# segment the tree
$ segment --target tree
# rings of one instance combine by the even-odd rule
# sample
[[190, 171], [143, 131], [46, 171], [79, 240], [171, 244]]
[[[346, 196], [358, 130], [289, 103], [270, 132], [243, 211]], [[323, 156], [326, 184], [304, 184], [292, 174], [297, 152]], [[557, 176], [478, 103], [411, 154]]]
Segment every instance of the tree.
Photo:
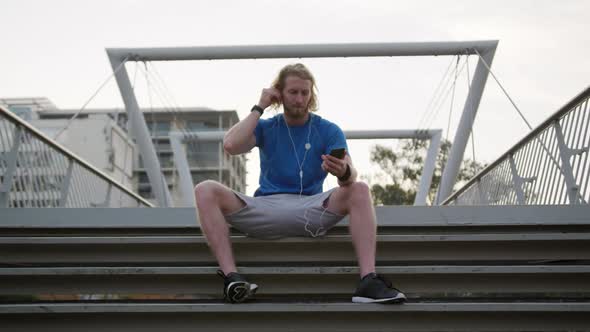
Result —
[[[417, 190], [424, 165], [428, 144], [426, 140], [413, 139], [404, 141], [399, 148], [394, 150], [384, 146], [376, 145], [371, 149], [371, 162], [376, 164], [381, 168], [380, 173], [362, 177], [369, 183], [374, 202], [378, 205], [413, 205]], [[436, 161], [431, 187], [427, 196], [427, 201], [433, 203], [451, 147], [451, 142], [443, 139]], [[487, 166], [479, 162], [468, 159], [463, 161], [458, 176], [458, 180], [454, 188], [458, 188]], [[380, 179], [377, 184], [375, 179]]]

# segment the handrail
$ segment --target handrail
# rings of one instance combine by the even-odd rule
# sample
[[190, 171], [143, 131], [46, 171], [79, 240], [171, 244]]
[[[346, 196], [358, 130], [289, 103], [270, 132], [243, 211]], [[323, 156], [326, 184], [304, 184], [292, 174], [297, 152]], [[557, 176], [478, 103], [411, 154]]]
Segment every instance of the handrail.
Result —
[[[436, 157], [440, 148], [442, 133], [441, 129], [415, 130], [408, 129], [404, 130], [344, 130], [345, 139], [378, 139], [401, 138], [409, 138], [427, 140], [430, 142], [418, 190], [414, 200], [414, 205], [425, 205], [435, 169]], [[194, 206], [193, 185], [187, 159], [187, 155], [180, 143], [186, 141], [211, 142], [221, 142], [226, 132], [222, 130], [219, 131], [209, 131], [185, 133], [183, 132], [171, 132], [170, 134], [175, 163], [180, 178], [181, 190], [184, 202], [184, 206]]]
[[11, 112], [0, 106], [0, 112], [8, 121], [12, 122], [15, 126], [19, 126], [23, 128], [38, 139], [64, 155], [68, 158], [75, 161], [77, 165], [79, 165], [108, 183], [108, 184], [113, 186], [130, 196], [138, 202], [138, 204], [148, 207], [154, 207], [154, 205], [135, 193], [131, 191], [109, 176], [84, 160], [73, 152], [59, 144], [37, 129]]
[[[534, 140], [539, 140], [538, 136], [544, 131], [552, 126], [557, 121], [570, 112], [575, 110], [575, 108], [590, 98], [590, 86], [588, 86], [580, 93], [573, 98], [556, 112], [521, 139], [517, 143], [498, 158], [479, 172], [463, 186], [443, 201], [440, 205], [446, 205], [454, 201], [471, 188], [486, 175], [497, 168], [500, 164], [509, 160], [524, 146]], [[557, 165], [557, 168], [561, 170], [561, 168], [556, 160], [552, 162]], [[543, 149], [547, 149], [543, 144]], [[567, 146], [565, 149], [569, 149]], [[571, 190], [573, 188], [567, 188]]]

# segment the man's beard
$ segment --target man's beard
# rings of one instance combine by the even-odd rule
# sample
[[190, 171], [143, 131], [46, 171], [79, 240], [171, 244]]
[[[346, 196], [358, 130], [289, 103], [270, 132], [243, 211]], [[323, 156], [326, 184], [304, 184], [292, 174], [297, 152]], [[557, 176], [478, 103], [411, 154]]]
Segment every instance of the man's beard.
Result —
[[288, 116], [294, 119], [300, 119], [304, 118], [307, 114], [308, 112], [307, 108], [297, 108], [295, 109], [287, 107], [284, 105], [283, 104], [284, 111]]

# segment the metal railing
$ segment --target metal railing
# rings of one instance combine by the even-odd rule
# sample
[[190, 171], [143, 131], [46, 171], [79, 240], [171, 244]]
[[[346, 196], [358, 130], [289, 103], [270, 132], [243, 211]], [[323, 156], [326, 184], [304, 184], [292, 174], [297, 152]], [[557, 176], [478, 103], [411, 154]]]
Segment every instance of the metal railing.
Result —
[[[414, 201], [414, 205], [425, 205], [428, 193], [435, 169], [436, 157], [440, 148], [442, 134], [442, 130], [438, 129], [432, 129], [428, 130], [352, 130], [344, 131], [346, 139], [388, 139], [392, 138], [421, 139], [430, 141], [418, 190]], [[181, 132], [171, 132], [171, 145], [174, 151], [174, 157], [180, 180], [180, 187], [184, 203], [184, 206], [194, 206], [195, 199], [193, 190], [194, 186], [189, 169], [187, 157], [187, 153], [183, 145], [187, 142], [221, 142], [226, 132], [224, 131], [208, 131], [204, 132], [193, 132], [188, 134]], [[219, 165], [220, 170], [224, 165]], [[223, 158], [224, 162], [228, 160]]]
[[33, 208], [56, 207], [75, 208], [98, 207], [153, 207], [153, 205], [117, 182], [70, 151], [60, 145], [12, 113], [0, 107], [0, 208], [12, 207]]
[[590, 172], [588, 157], [590, 145], [590, 116], [589, 111], [590, 87], [588, 87], [539, 126], [498, 159], [480, 172], [460, 189], [447, 198], [442, 204], [467, 205], [513, 205], [536, 204], [544, 205], [587, 204], [590, 199], [590, 191], [588, 187]]

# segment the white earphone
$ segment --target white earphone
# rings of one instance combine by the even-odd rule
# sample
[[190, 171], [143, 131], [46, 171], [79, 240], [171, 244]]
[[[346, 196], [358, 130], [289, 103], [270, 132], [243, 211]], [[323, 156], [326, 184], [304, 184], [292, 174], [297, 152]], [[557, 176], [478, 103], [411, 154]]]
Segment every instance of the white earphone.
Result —
[[[287, 128], [288, 133], [293, 149], [299, 169], [300, 187], [299, 198], [301, 198], [303, 190], [303, 166], [305, 162], [308, 153], [311, 148], [310, 138], [312, 125], [313, 115], [309, 113], [310, 118], [309, 122], [309, 126], [307, 140], [305, 144], [305, 151], [303, 159], [301, 163], [299, 161], [297, 150], [293, 139], [291, 135], [289, 126], [286, 121], [283, 114], [283, 119]], [[324, 210], [320, 216], [319, 223], [320, 221], [320, 226], [315, 233], [308, 229], [310, 221], [307, 216], [308, 209], [304, 214], [304, 218], [306, 221], [304, 228], [311, 236], [315, 238], [319, 236], [320, 231], [324, 229], [322, 223], [322, 218], [328, 207], [323, 207]]]

